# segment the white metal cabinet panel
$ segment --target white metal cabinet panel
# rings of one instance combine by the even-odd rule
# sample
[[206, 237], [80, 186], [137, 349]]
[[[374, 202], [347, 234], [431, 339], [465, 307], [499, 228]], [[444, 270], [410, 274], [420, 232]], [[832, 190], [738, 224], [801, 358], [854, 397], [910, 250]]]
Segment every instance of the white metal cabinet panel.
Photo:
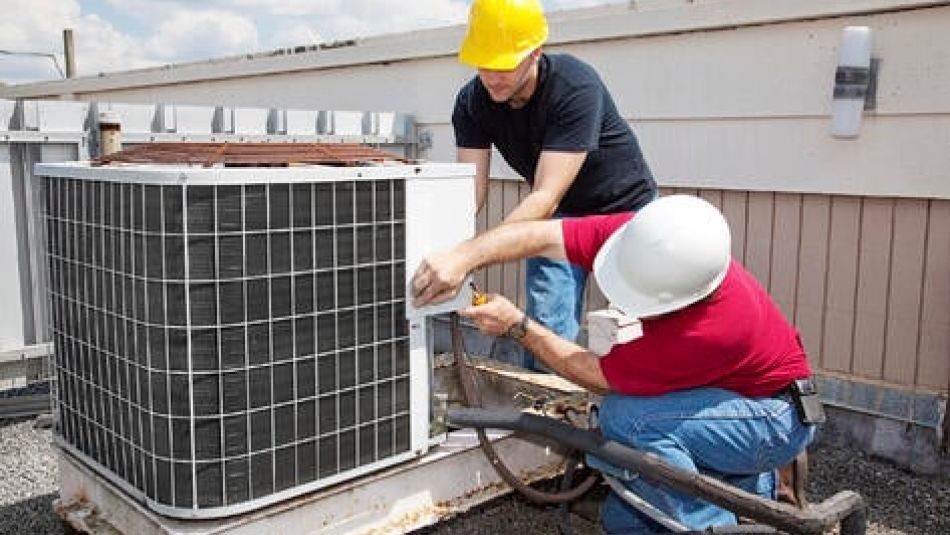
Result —
[[10, 129], [12, 125], [12, 122], [15, 109], [15, 101], [4, 100], [0, 99], [0, 132], [2, 132]]
[[143, 134], [152, 133], [156, 122], [156, 114], [158, 111], [158, 106], [150, 104], [98, 103], [98, 109], [100, 112], [105, 111], [111, 111], [117, 113], [120, 119], [121, 129], [123, 134]]
[[0, 300], [3, 304], [0, 308], [0, 351], [23, 347], [26, 343], [24, 337], [24, 323], [21, 290], [21, 276], [19, 262], [19, 245], [17, 237], [16, 204], [14, 193], [14, 176], [12, 168], [11, 146], [0, 142], [0, 228], [9, 230], [0, 233], [0, 251], [3, 251], [0, 261]]
[[84, 102], [54, 101], [23, 101], [19, 104], [22, 108], [22, 123], [19, 127], [24, 130], [37, 130], [42, 132], [57, 133], [67, 132], [71, 133], [82, 132], [88, 116], [90, 105]]
[[181, 134], [211, 134], [215, 109], [213, 107], [205, 106], [176, 105], [172, 107], [175, 123], [175, 132]]

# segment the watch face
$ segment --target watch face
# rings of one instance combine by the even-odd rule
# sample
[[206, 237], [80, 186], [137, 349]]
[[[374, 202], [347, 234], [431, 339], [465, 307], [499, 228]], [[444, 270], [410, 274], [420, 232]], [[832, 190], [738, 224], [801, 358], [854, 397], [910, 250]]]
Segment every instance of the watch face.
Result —
[[525, 315], [522, 320], [516, 323], [509, 328], [508, 332], [508, 336], [514, 339], [518, 340], [524, 337], [526, 334], [527, 316]]

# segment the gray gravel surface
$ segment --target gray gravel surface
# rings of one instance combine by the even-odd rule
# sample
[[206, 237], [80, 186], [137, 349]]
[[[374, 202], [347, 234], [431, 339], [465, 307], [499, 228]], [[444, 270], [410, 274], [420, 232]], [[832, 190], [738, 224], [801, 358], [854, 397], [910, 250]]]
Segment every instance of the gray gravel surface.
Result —
[[34, 419], [11, 422], [0, 422], [0, 534], [29, 534], [62, 533], [59, 523], [51, 511], [52, 502], [56, 495], [56, 479], [58, 471], [52, 449], [50, 429], [34, 429]]
[[[888, 463], [866, 457], [845, 447], [819, 446], [811, 451], [811, 476], [808, 489], [811, 500], [819, 501], [843, 489], [858, 490], [870, 504], [868, 534], [876, 535], [950, 535], [950, 481], [913, 475]], [[0, 534], [62, 534], [62, 529], [50, 509], [56, 495], [56, 466], [52, 451], [50, 430], [34, 428], [33, 419], [15, 422], [0, 422]], [[454, 535], [508, 533], [549, 535], [557, 533], [557, 514], [554, 509], [536, 506], [518, 497], [507, 497], [492, 502], [437, 526], [418, 531], [419, 535]], [[591, 535], [599, 532], [595, 524], [574, 515], [575, 535]]]

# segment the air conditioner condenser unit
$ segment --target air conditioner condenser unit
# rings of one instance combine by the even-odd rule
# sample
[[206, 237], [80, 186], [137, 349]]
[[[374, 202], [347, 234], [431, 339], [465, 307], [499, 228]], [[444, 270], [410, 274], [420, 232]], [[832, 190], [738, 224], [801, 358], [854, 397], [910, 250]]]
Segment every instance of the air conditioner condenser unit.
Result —
[[431, 331], [425, 316], [411, 313], [407, 281], [423, 256], [472, 236], [474, 230], [473, 169], [468, 165], [432, 164], [361, 167], [192, 167], [180, 165], [91, 166], [83, 163], [37, 165], [36, 175], [44, 177], [49, 293], [55, 345], [57, 444], [160, 515], [184, 518], [212, 518], [241, 513], [414, 458], [429, 449]]

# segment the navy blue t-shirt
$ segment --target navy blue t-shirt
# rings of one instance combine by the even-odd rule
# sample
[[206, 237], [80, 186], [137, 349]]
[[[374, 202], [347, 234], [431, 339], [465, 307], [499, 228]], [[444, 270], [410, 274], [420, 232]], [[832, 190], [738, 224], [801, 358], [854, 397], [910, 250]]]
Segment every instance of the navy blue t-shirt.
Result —
[[606, 88], [592, 67], [569, 55], [545, 54], [540, 58], [538, 86], [525, 107], [514, 109], [507, 103], [495, 103], [477, 76], [459, 90], [453, 114], [453, 122], [457, 147], [484, 149], [494, 145], [512, 168], [532, 184], [542, 150], [565, 152], [588, 152], [587, 156], [574, 181], [561, 200], [558, 211], [565, 215], [605, 214], [638, 209], [654, 198], [656, 186], [633, 131], [620, 115]]

